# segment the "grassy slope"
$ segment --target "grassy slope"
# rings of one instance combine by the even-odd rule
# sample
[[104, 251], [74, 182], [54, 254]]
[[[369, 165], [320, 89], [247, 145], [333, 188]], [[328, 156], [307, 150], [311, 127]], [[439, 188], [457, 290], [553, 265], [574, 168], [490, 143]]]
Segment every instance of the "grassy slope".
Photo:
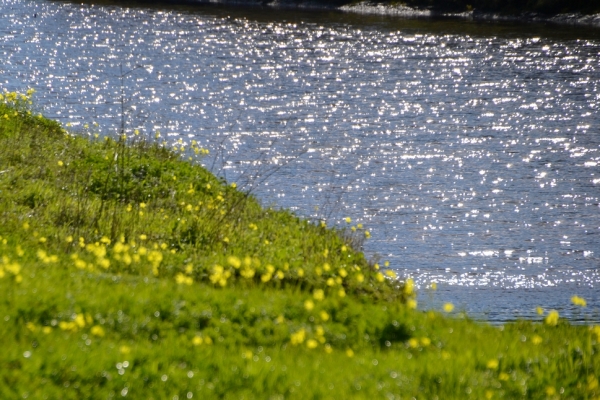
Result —
[[[4, 347], [0, 355], [0, 398], [107, 398], [124, 396], [143, 399], [188, 398], [441, 398], [598, 398], [598, 385], [600, 328], [521, 322], [499, 328], [430, 312], [414, 312], [412, 287], [387, 279], [349, 245], [360, 242], [364, 230], [338, 232], [297, 218], [288, 212], [261, 208], [256, 201], [171, 151], [133, 137], [104, 140], [68, 135], [54, 122], [28, 114], [28, 97], [12, 95], [0, 102], [0, 315], [0, 335]], [[192, 144], [189, 154], [204, 152]]]

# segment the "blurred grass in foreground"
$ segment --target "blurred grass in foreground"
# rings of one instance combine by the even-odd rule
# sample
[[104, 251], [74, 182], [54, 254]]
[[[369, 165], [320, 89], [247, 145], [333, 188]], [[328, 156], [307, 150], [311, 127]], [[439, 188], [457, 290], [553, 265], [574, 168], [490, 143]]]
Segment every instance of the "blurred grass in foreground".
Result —
[[[355, 247], [370, 234], [361, 226], [339, 231], [300, 219], [289, 212], [262, 208], [253, 197], [216, 178], [196, 163], [208, 151], [193, 143], [178, 143], [170, 150], [133, 132], [114, 139], [69, 134], [56, 123], [31, 113], [31, 93], [4, 93], [0, 100], [0, 333], [4, 349], [0, 354], [0, 398], [106, 398], [125, 397], [145, 399], [229, 398], [410, 398], [437, 399], [550, 398], [594, 399], [600, 396], [598, 384], [600, 327], [570, 326], [555, 312], [544, 313], [543, 321], [510, 323], [498, 328], [470, 321], [447, 304], [443, 313], [417, 311], [412, 282], [398, 282], [393, 271], [380, 271], [377, 264], [370, 265]], [[584, 299], [574, 297], [576, 305], [585, 306]]]

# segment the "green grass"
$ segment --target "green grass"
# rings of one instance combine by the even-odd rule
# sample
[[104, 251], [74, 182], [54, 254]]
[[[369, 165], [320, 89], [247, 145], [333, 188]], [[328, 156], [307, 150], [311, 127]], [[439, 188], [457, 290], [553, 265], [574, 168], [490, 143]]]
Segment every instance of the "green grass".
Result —
[[563, 320], [542, 322], [516, 322], [497, 327], [471, 321], [459, 313], [417, 312], [411, 281], [406, 284], [388, 278], [357, 249], [368, 234], [360, 225], [336, 230], [298, 218], [289, 212], [261, 207], [255, 199], [212, 175], [198, 164], [206, 150], [181, 142], [173, 150], [133, 133], [112, 139], [95, 138], [94, 127], [74, 136], [56, 123], [30, 113], [29, 95], [5, 94], [0, 101], [0, 336], [4, 347], [0, 354], [0, 398], [97, 399], [126, 397], [144, 399], [231, 398], [370, 398], [418, 399], [553, 398], [592, 399], [600, 397], [598, 385], [600, 327], [572, 326]]

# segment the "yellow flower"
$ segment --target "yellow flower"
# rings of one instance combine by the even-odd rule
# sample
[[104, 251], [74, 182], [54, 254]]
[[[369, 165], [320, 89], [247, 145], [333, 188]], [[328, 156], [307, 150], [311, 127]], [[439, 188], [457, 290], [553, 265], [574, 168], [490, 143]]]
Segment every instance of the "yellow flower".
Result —
[[204, 343], [203, 338], [200, 336], [194, 336], [193, 340], [192, 338], [192, 342], [196, 347]]
[[78, 326], [76, 327], [83, 328], [85, 325], [85, 318], [83, 314], [76, 314], [74, 319], [74, 323]]
[[45, 326], [42, 328], [42, 332], [45, 334], [48, 334], [52, 332], [52, 328], [49, 326]]
[[354, 351], [351, 349], [349, 347], [346, 351], [346, 355], [351, 358], [352, 357], [354, 356]]
[[492, 359], [488, 361], [486, 365], [488, 369], [492, 369], [494, 370], [498, 368], [499, 363], [497, 359]]
[[237, 188], [237, 184], [234, 182], [235, 183], [231, 183], [231, 186], [233, 189]]
[[367, 239], [371, 237], [371, 235], [369, 231], [365, 231], [364, 234]]
[[407, 343], [408, 347], [413, 348], [417, 348], [419, 345], [419, 343], [417, 339], [415, 338], [410, 338]]
[[327, 312], [323, 310], [323, 311], [319, 312], [321, 313], [319, 314], [322, 321], [328, 321], [330, 317], [328, 313]]
[[325, 344], [324, 349], [327, 354], [329, 354], [333, 352], [333, 349], [330, 344]]
[[318, 346], [318, 342], [317, 341], [313, 339], [309, 339], [306, 344], [309, 349], [313, 349], [317, 347]]
[[548, 386], [545, 391], [548, 396], [554, 396], [556, 393], [556, 389], [552, 386]]
[[90, 333], [95, 336], [102, 337], [105, 335], [105, 331], [104, 330], [101, 326], [97, 325], [96, 325], [91, 328]]
[[350, 217], [346, 217], [345, 220], [346, 223], [350, 224], [352, 221]]
[[383, 274], [379, 272], [375, 275], [376, 280], [381, 283], [382, 282], [384, 282], [385, 278]]
[[451, 303], [445, 303], [443, 306], [443, 310], [448, 313], [452, 312], [454, 309], [454, 305]]
[[536, 313], [539, 315], [543, 315], [544, 311], [543, 308], [538, 306], [537, 308], [536, 306]]
[[571, 300], [573, 304], [578, 306], [585, 307], [587, 306], [586, 300], [576, 295], [572, 297]]
[[417, 307], [417, 300], [413, 299], [409, 299], [408, 301], [407, 299], [407, 307], [410, 309], [416, 309]]
[[314, 302], [313, 301], [309, 299], [304, 302], [304, 308], [308, 311], [309, 311], [313, 310], [314, 306]]
[[341, 287], [338, 291], [338, 295], [341, 299], [342, 298], [346, 296], [346, 293], [344, 289], [342, 288]]
[[590, 327], [590, 329], [592, 332], [592, 333], [596, 335], [597, 342], [598, 341], [600, 341], [600, 326], [596, 326], [598, 325]]
[[129, 346], [123, 345], [121, 346], [120, 346], [119, 350], [121, 354], [126, 355], [130, 353], [131, 352], [131, 348]]
[[432, 282], [430, 286], [431, 290], [435, 290], [433, 291], [437, 290], [437, 284], [436, 282]]
[[555, 310], [551, 310], [547, 316], [546, 317], [544, 321], [547, 325], [552, 326], [556, 326], [558, 323], [559, 317], [559, 313]]
[[420, 340], [421, 346], [426, 347], [430, 345], [431, 343], [431, 339], [426, 337], [421, 337]]
[[534, 335], [531, 340], [534, 345], [538, 345], [542, 343], [543, 341], [542, 337], [541, 337], [538, 335]]
[[58, 164], [59, 167], [65, 166], [64, 165], [63, 161], [60, 161], [59, 159]]
[[389, 277], [393, 279], [397, 278], [396, 277], [396, 275], [395, 271], [391, 270], [387, 270], [386, 272], [385, 270], [385, 274]]
[[322, 289], [316, 289], [315, 291], [314, 289], [313, 295], [314, 299], [318, 301], [322, 301], [324, 298], [325, 297], [324, 292]]
[[507, 381], [510, 377], [507, 373], [503, 372], [502, 371], [499, 375], [499, 380], [503, 381]]
[[410, 296], [414, 294], [414, 283], [413, 279], [410, 278], [405, 281], [403, 290], [405, 295]]

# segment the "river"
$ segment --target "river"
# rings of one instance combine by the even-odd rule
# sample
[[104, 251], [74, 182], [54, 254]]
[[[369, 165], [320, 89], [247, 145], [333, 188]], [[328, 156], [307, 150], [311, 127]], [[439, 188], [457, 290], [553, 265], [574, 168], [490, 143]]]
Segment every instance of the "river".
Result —
[[[413, 277], [420, 288], [420, 307], [439, 309], [442, 303], [451, 302], [472, 317], [497, 323], [518, 318], [537, 318], [535, 307], [553, 308], [574, 321], [600, 322], [600, 30], [577, 27], [364, 16], [329, 12], [309, 12], [208, 6], [170, 8], [23, 0], [3, 0], [0, 17], [0, 90], [36, 89], [36, 105], [45, 115], [80, 131], [90, 131], [97, 122], [101, 134], [116, 134], [121, 123], [121, 88], [124, 94], [125, 126], [151, 136], [157, 131], [171, 142], [196, 140], [212, 151], [204, 164], [218, 174], [255, 193], [264, 204], [288, 208], [305, 218], [324, 219], [331, 226], [345, 226], [344, 217], [363, 224], [373, 236], [364, 243], [366, 255], [385, 261], [403, 277]], [[573, 294], [587, 299], [588, 307], [580, 310], [569, 303]], [[436, 281], [437, 291], [426, 289]]]

